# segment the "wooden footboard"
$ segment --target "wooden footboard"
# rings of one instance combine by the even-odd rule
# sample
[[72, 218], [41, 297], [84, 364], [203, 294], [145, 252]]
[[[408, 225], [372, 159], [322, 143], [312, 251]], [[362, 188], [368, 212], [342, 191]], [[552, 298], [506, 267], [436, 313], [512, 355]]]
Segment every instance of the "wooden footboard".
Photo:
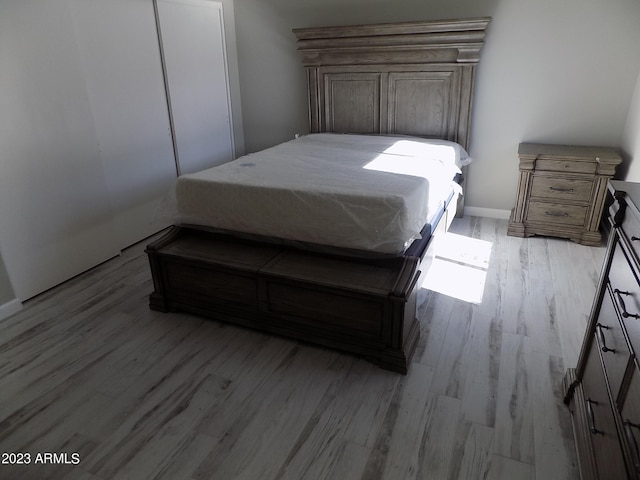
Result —
[[151, 309], [163, 311], [184, 311], [362, 355], [389, 370], [405, 373], [419, 335], [418, 323], [415, 317], [419, 258], [409, 257], [371, 261], [326, 256], [187, 228], [173, 227], [167, 234], [147, 248], [155, 289], [150, 298]]
[[419, 337], [419, 326], [416, 316], [417, 293], [434, 256], [437, 243], [447, 230], [456, 213], [457, 198], [453, 198], [431, 237], [416, 242], [404, 257], [380, 260], [356, 259], [302, 251], [289, 247], [241, 239], [231, 236], [182, 227], [173, 227], [162, 237], [146, 247], [155, 288], [150, 297], [150, 308], [160, 311], [183, 311], [361, 355], [385, 369], [406, 373]]

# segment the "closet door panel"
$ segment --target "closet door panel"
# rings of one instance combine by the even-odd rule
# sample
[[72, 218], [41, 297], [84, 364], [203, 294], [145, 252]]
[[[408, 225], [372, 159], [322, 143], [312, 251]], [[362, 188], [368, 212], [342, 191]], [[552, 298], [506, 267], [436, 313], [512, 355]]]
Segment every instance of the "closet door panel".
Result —
[[3, 258], [16, 295], [21, 300], [25, 300], [117, 254], [118, 250], [108, 238], [114, 226], [110, 200], [98, 149], [95, 130], [68, 3], [61, 0], [53, 0], [45, 2], [0, 2], [0, 110], [0, 143], [2, 150], [0, 164], [0, 242]]
[[148, 0], [73, 0], [72, 5], [74, 22], [95, 124], [100, 152], [117, 228], [112, 234], [114, 243], [120, 248], [124, 248], [164, 228], [170, 219], [160, 214], [162, 201], [177, 176], [153, 3]]
[[171, 115], [173, 123], [179, 170], [180, 174], [191, 173], [232, 160], [234, 156], [223, 20], [222, 4], [209, 0], [156, 0], [159, 26]]

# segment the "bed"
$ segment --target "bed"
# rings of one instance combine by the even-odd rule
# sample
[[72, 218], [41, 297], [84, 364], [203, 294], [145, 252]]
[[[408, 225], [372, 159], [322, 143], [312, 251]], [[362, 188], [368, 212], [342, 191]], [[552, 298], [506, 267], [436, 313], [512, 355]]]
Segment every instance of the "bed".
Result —
[[151, 309], [188, 312], [361, 355], [387, 369], [406, 373], [419, 334], [416, 307], [417, 290], [432, 260], [437, 242], [458, 212], [462, 212], [475, 71], [489, 18], [462, 20], [294, 29], [307, 74], [310, 133], [208, 170], [180, 177], [176, 183], [174, 225], [165, 236], [146, 247], [155, 289], [150, 296]]

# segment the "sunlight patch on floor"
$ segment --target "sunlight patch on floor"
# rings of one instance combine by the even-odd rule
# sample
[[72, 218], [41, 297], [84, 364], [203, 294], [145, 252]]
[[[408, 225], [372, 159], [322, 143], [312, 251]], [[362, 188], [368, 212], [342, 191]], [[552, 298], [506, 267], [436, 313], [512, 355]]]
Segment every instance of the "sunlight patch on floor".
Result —
[[493, 243], [452, 233], [447, 233], [441, 241], [436, 252], [436, 256], [429, 270], [426, 275], [423, 287], [436, 292], [471, 303], [478, 304], [482, 303], [488, 267]]

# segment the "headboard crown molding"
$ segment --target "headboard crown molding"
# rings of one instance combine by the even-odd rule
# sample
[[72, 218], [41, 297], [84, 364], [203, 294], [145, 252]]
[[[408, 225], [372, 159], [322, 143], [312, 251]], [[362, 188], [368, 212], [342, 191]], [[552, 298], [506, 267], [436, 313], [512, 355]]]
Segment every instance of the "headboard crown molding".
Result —
[[468, 19], [425, 21], [346, 26], [300, 28], [292, 30], [297, 38], [298, 49], [302, 56], [305, 66], [324, 65], [346, 65], [378, 63], [420, 63], [449, 62], [478, 64], [479, 53], [484, 41], [485, 31], [491, 19], [486, 17]]

